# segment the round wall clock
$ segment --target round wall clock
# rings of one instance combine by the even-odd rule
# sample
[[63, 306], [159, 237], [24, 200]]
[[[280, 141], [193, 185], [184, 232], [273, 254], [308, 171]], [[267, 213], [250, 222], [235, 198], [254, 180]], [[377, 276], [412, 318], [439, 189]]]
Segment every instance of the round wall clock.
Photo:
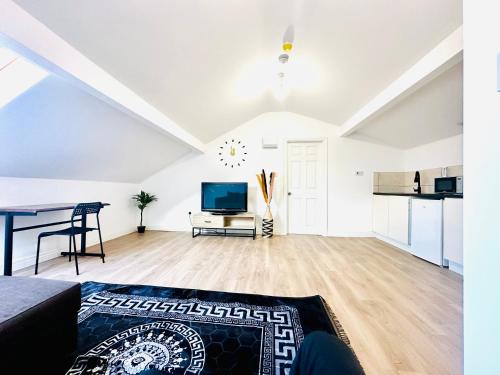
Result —
[[219, 160], [224, 166], [232, 168], [241, 166], [246, 160], [247, 151], [246, 146], [241, 143], [243, 142], [233, 139], [226, 141], [223, 145], [219, 147]]

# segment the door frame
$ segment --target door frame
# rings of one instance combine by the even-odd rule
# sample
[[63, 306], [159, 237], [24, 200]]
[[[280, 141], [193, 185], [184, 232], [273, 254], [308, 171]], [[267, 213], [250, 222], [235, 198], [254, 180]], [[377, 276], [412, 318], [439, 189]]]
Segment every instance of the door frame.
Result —
[[323, 213], [323, 221], [319, 235], [326, 236], [328, 235], [328, 138], [288, 138], [283, 141], [284, 155], [284, 175], [283, 192], [284, 210], [285, 234], [289, 235], [289, 225], [288, 180], [288, 145], [291, 143], [319, 143], [321, 148], [324, 159], [323, 173], [325, 181], [323, 185], [325, 206]]

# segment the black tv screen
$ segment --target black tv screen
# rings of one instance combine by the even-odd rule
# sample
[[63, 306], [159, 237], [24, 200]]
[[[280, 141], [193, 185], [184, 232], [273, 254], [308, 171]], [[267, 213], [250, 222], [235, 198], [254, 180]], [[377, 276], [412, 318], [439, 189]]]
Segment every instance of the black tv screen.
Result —
[[248, 184], [243, 182], [232, 183], [222, 182], [202, 182], [201, 207], [202, 211], [218, 213], [230, 213], [247, 212], [247, 206]]

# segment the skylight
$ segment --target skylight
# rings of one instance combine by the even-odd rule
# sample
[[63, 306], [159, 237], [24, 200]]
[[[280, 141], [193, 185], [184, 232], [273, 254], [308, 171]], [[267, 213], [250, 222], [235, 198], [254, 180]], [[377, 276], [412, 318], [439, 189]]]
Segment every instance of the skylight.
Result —
[[20, 57], [9, 49], [0, 46], [0, 108], [1, 108], [45, 78], [48, 74], [48, 72]]

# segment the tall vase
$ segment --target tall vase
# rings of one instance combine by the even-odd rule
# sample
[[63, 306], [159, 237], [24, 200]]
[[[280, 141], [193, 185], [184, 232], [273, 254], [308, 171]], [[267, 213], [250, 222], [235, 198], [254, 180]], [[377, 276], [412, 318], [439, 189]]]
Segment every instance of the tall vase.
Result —
[[273, 217], [271, 212], [270, 205], [267, 205], [267, 208], [265, 213], [263, 217], [262, 226], [262, 234], [263, 238], [271, 238], [273, 235]]

